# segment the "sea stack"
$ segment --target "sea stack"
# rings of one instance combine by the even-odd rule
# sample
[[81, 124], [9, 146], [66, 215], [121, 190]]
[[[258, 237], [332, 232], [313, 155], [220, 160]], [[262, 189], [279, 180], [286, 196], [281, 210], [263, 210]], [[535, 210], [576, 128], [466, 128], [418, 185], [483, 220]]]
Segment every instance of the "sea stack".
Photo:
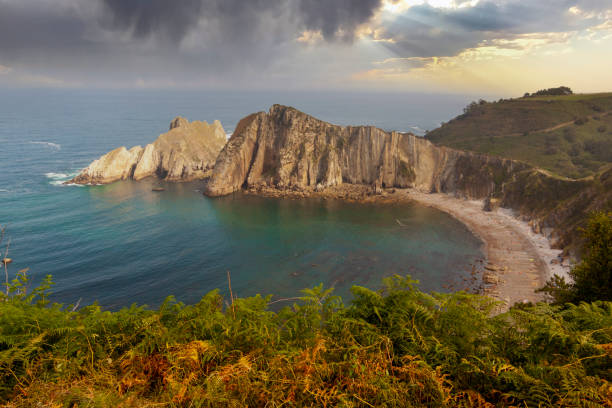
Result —
[[226, 134], [220, 122], [216, 121], [211, 124], [201, 121], [189, 122], [186, 118], [176, 117], [170, 124], [169, 131], [159, 136], [156, 141], [144, 147], [136, 146], [128, 150], [126, 147], [120, 147], [106, 154], [94, 161], [77, 176], [66, 183], [87, 184], [105, 184], [128, 179], [139, 180], [152, 176], [169, 181], [189, 181], [209, 177], [218, 154], [226, 143]]

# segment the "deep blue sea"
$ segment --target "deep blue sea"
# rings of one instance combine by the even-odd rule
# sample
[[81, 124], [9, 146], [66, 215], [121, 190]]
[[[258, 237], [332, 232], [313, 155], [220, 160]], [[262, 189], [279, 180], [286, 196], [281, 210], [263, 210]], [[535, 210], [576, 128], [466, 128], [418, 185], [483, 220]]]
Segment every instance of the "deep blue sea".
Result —
[[447, 284], [462, 286], [475, 259], [481, 256], [480, 242], [461, 224], [442, 212], [418, 205], [360, 205], [335, 201], [270, 199], [238, 195], [214, 199], [202, 196], [200, 183], [169, 184], [161, 194], [150, 191], [153, 181], [121, 182], [105, 186], [65, 186], [60, 184], [97, 157], [118, 146], [145, 145], [167, 130], [170, 120], [179, 114], [191, 120], [220, 120], [229, 134], [240, 118], [256, 111], [267, 110], [274, 102], [289, 105], [336, 124], [372, 124], [387, 130], [422, 132], [458, 114], [471, 98], [462, 96], [364, 93], [321, 93], [165, 91], [0, 90], [0, 225], [5, 225], [10, 239], [11, 275], [25, 267], [36, 282], [49, 273], [56, 283], [52, 300], [67, 304], [99, 302], [105, 308], [114, 309], [134, 303], [156, 306], [170, 293], [186, 303], [196, 303], [202, 295], [216, 288], [227, 294], [227, 270], [231, 273], [232, 287], [236, 295], [273, 294], [273, 298], [299, 296], [299, 290], [322, 283], [348, 298], [351, 285], [379, 286], [383, 277], [395, 274], [410, 274], [421, 281], [422, 289], [444, 291]]

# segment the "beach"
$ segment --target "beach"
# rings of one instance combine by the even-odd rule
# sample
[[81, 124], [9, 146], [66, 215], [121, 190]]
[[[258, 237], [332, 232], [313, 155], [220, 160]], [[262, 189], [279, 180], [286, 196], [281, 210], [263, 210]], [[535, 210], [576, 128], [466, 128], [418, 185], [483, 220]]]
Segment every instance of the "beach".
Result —
[[543, 300], [544, 294], [536, 293], [535, 289], [542, 287], [553, 274], [568, 277], [569, 266], [551, 262], [559, 256], [561, 250], [553, 249], [545, 236], [534, 233], [528, 223], [519, 219], [512, 214], [511, 210], [499, 208], [489, 212], [483, 210], [483, 201], [461, 199], [447, 194], [435, 193], [425, 193], [414, 190], [398, 190], [395, 194], [441, 210], [448, 213], [463, 223], [477, 236], [483, 241], [487, 262], [484, 268], [484, 281], [489, 283], [485, 286], [484, 293], [502, 301], [504, 309], [518, 302], [535, 302]]

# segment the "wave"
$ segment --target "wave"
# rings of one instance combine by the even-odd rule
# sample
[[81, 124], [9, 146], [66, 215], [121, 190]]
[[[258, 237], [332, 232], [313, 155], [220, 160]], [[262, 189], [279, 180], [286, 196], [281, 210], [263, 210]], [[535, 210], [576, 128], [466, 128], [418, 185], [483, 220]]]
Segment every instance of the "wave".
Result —
[[57, 150], [59, 150], [61, 149], [61, 145], [56, 143], [51, 142], [37, 141], [30, 141], [29, 144], [34, 144], [47, 146], [53, 148]]
[[70, 178], [72, 174], [62, 173], [48, 172], [50, 173], [45, 173], [45, 176], [50, 179], [55, 180], [60, 180], [64, 179], [64, 181]]
[[12, 191], [4, 189], [0, 189], [0, 193], [9, 193]]
[[64, 187], [73, 186], [80, 187], [84, 187], [84, 185], [72, 183], [66, 183], [67, 180], [55, 180], [48, 183], [51, 185]]
[[65, 182], [69, 180], [78, 175], [78, 171], [74, 172], [68, 173], [57, 173], [53, 172], [45, 173], [45, 176], [52, 181], [48, 183], [55, 186], [82, 186], [74, 183], [65, 184]]

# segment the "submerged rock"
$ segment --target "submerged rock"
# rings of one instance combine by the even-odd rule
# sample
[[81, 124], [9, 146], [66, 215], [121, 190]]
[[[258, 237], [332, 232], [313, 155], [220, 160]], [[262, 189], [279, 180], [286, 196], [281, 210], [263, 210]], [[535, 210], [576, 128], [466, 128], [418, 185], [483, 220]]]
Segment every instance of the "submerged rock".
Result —
[[209, 176], [218, 154], [226, 143], [226, 135], [220, 122], [216, 121], [212, 124], [199, 121], [190, 122], [184, 118], [178, 117], [171, 122], [169, 131], [159, 136], [157, 140], [143, 148], [137, 145], [128, 150], [124, 147], [117, 148], [94, 161], [77, 176], [67, 183], [88, 184], [105, 184], [120, 180], [132, 179], [139, 180], [147, 177], [154, 176], [170, 181], [186, 181], [204, 178]]

